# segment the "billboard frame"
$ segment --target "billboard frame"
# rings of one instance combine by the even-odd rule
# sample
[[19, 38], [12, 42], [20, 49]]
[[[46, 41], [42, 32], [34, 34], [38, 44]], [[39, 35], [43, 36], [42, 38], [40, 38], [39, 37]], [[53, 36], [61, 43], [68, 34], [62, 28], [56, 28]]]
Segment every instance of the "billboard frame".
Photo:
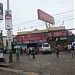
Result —
[[39, 19], [43, 21], [47, 22], [51, 24], [54, 24], [54, 17], [43, 11], [39, 9], [37, 9], [38, 16], [38, 20]]

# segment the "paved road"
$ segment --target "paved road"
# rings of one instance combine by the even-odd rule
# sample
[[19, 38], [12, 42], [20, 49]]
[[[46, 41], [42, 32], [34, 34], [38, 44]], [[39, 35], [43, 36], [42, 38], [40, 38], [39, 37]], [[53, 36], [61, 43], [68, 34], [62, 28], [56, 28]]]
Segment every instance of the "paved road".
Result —
[[[25, 54], [20, 56], [20, 62], [16, 62], [15, 59], [15, 53], [13, 56], [13, 63], [15, 64], [10, 65], [9, 68], [15, 69], [17, 70], [15, 71], [20, 70], [24, 72], [29, 72], [40, 73], [40, 75], [75, 75], [75, 57], [73, 58], [71, 57], [71, 53], [63, 52], [61, 52], [59, 56], [59, 58], [57, 58], [55, 53], [51, 54], [47, 54], [41, 55], [43, 54], [36, 55], [36, 59], [34, 60], [35, 59], [30, 60], [28, 56]], [[7, 60], [8, 62], [8, 56], [6, 53], [5, 57]]]

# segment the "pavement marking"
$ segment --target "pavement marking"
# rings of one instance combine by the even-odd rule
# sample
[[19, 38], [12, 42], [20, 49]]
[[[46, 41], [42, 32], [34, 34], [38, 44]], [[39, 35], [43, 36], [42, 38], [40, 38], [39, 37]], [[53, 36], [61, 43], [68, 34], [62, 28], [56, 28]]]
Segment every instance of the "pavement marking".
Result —
[[22, 74], [31, 75], [39, 75], [39, 73], [29, 72], [23, 72], [25, 71], [15, 69], [7, 68], [0, 67], [1, 70], [9, 71]]

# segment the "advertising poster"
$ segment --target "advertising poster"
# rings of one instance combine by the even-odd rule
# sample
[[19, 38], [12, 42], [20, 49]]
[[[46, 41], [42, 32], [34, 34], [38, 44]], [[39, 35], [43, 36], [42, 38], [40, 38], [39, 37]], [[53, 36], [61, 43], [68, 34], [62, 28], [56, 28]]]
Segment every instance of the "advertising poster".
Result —
[[12, 28], [12, 17], [11, 10], [6, 10], [5, 13], [5, 29], [8, 30], [12, 30], [13, 26]]

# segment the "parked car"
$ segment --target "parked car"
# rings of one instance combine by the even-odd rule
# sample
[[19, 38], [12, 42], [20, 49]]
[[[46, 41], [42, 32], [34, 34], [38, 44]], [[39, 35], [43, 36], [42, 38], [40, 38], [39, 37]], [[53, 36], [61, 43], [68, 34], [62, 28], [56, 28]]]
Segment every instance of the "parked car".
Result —
[[45, 53], [51, 53], [52, 52], [51, 49], [50, 44], [46, 43], [43, 43], [42, 46], [42, 51], [43, 55]]

